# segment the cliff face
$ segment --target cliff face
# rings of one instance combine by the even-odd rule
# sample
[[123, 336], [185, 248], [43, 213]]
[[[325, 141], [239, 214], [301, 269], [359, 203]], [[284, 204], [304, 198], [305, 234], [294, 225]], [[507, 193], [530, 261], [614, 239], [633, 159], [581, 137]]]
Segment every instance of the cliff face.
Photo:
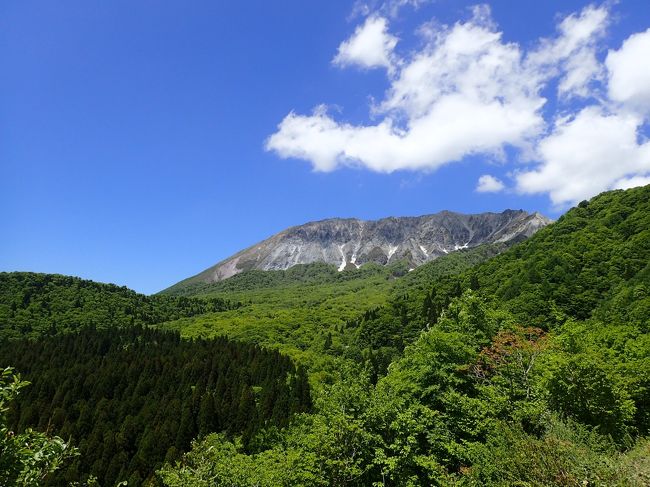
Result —
[[501, 213], [487, 213], [468, 215], [444, 211], [436, 214], [417, 217], [391, 217], [373, 221], [366, 221], [355, 219], [328, 219], [289, 228], [247, 249], [243, 250], [188, 280], [199, 282], [213, 282], [222, 280], [247, 270], [283, 270], [298, 264], [322, 262], [338, 265], [340, 271], [349, 266], [360, 266], [369, 261], [384, 265], [405, 258], [415, 267], [440, 256], [459, 249], [473, 247], [486, 243], [502, 242], [527, 238], [551, 221], [538, 213], [531, 214], [521, 210], [507, 210]]

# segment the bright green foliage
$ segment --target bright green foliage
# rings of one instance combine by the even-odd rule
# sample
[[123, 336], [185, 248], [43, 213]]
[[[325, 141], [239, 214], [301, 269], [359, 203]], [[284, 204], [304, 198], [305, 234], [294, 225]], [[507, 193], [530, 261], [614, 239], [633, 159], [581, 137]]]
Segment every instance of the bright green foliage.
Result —
[[620, 379], [615, 374], [609, 373], [608, 369], [611, 365], [594, 354], [577, 354], [571, 356], [555, 370], [547, 385], [551, 404], [555, 409], [567, 416], [571, 417], [584, 424], [598, 426], [603, 433], [621, 437], [625, 432], [626, 426], [632, 422], [635, 411], [635, 406], [623, 384], [619, 383]]
[[221, 335], [278, 349], [295, 359], [310, 366], [313, 371], [331, 371], [334, 365], [330, 357], [343, 354], [353, 339], [346, 323], [355, 319], [368, 308], [383, 304], [394, 278], [391, 273], [382, 267], [373, 265], [354, 270], [338, 273], [335, 267], [322, 264], [313, 264], [284, 271], [252, 271], [238, 275], [219, 283], [199, 287], [204, 296], [219, 296], [230, 301], [243, 303], [241, 307], [228, 311], [175, 320], [163, 325], [167, 329], [179, 330], [186, 337], [208, 337]]
[[239, 305], [219, 298], [203, 299], [162, 296], [145, 296], [123, 287], [59, 275], [18, 272], [4, 273], [0, 274], [0, 339], [7, 338], [50, 336], [62, 332], [73, 331], [88, 326], [99, 328], [136, 325], [148, 325], [178, 318], [235, 308]]
[[392, 294], [396, 296], [407, 294], [416, 300], [421, 302], [430, 289], [432, 284], [442, 277], [458, 275], [495, 256], [507, 250], [514, 242], [486, 244], [473, 248], [456, 251], [418, 267], [395, 283]]
[[551, 404], [559, 411], [585, 423], [597, 426], [604, 432], [620, 438], [635, 431], [645, 435], [650, 431], [650, 336], [643, 325], [602, 323], [597, 321], [579, 322], [568, 320], [555, 335], [557, 350], [547, 362], [545, 371]]
[[232, 486], [245, 487], [269, 487], [321, 485], [319, 477], [309, 469], [312, 467], [310, 460], [300, 452], [293, 450], [269, 450], [253, 455], [244, 454], [240, 445], [234, 444], [219, 434], [211, 434], [201, 441], [194, 444], [191, 452], [184, 458], [184, 462], [177, 467], [166, 466], [158, 473], [165, 485], [173, 487], [228, 487]]
[[[206, 337], [222, 335], [279, 349], [293, 358], [310, 366], [312, 373], [322, 378], [333, 375], [336, 362], [331, 357], [344, 357], [353, 361], [372, 360], [378, 373], [383, 373], [389, 362], [402, 350], [405, 343], [417, 337], [424, 325], [420, 322], [411, 323], [408, 318], [394, 320], [395, 308], [399, 308], [405, 289], [414, 289], [416, 298], [427, 281], [461, 272], [505, 249], [507, 245], [488, 245], [447, 255], [422, 266], [409, 273], [403, 261], [384, 267], [374, 264], [366, 264], [360, 268], [338, 272], [335, 266], [324, 264], [299, 265], [284, 271], [248, 271], [217, 283], [182, 282], [162, 294], [221, 298], [231, 302], [242, 302], [241, 308], [182, 319], [163, 324], [165, 328], [177, 330], [187, 337]], [[394, 304], [389, 307], [383, 306], [389, 301]]]
[[[278, 485], [414, 486], [419, 485], [550, 485], [641, 486], [650, 483], [650, 450], [646, 436], [650, 430], [650, 339], [648, 334], [650, 274], [650, 187], [604, 194], [578, 207], [524, 243], [457, 276], [447, 274], [420, 281], [410, 274], [394, 282], [383, 305], [371, 307], [347, 325], [352, 337], [344, 357], [365, 364], [369, 373], [352, 369], [316, 391], [315, 412], [295, 417], [290, 426], [260, 443], [260, 450], [249, 456], [239, 448], [223, 454], [244, 462], [251, 471], [262, 471], [273, 478], [286, 464], [265, 462], [264, 458], [300, 458], [304, 480], [286, 480]], [[185, 485], [205, 485], [187, 469], [201, 467], [200, 452], [211, 446], [198, 442], [183, 464], [163, 469], [167, 476], [179, 471], [186, 472]], [[228, 479], [230, 463], [223, 457], [221, 478]], [[273, 485], [267, 480], [259, 480], [258, 485]], [[333, 348], [339, 337], [333, 335]]]
[[196, 296], [206, 296], [221, 295], [241, 292], [285, 288], [296, 286], [320, 286], [326, 284], [343, 284], [349, 281], [354, 281], [379, 275], [383, 277], [403, 275], [405, 271], [404, 264], [400, 263], [386, 267], [370, 263], [358, 269], [347, 269], [343, 272], [338, 272], [336, 266], [323, 263], [314, 263], [312, 264], [299, 264], [286, 270], [272, 271], [266, 271], [252, 270], [237, 274], [223, 281], [212, 283], [202, 282], [197, 276], [181, 282], [161, 292], [162, 295]]
[[68, 460], [76, 455], [76, 451], [60, 438], [47, 436], [29, 429], [22, 433], [17, 434], [9, 428], [6, 414], [11, 404], [15, 401], [21, 389], [30, 384], [21, 380], [19, 375], [15, 374], [11, 368], [0, 369], [0, 487], [18, 486], [25, 487], [38, 487], [47, 479], [48, 475], [60, 468]]
[[[460, 331], [434, 329], [425, 333], [412, 345], [406, 348], [404, 358], [392, 365], [388, 375], [374, 387], [364, 373], [356, 369], [344, 368], [339, 378], [331, 385], [323, 385], [317, 396], [314, 413], [297, 417], [278, 442], [265, 452], [273, 451], [275, 456], [300, 453], [299, 457], [305, 460], [302, 469], [313, 474], [315, 481], [306, 485], [400, 485], [407, 486], [426, 485], [451, 478], [445, 466], [453, 463], [458, 454], [453, 448], [459, 449], [464, 438], [476, 437], [476, 432], [466, 433], [459, 424], [452, 430], [446, 417], [455, 417], [454, 421], [463, 422], [468, 420], [458, 413], [454, 391], [473, 391], [474, 379], [467, 372], [467, 365], [478, 356], [478, 348]], [[184, 472], [186, 485], [200, 485], [200, 475], [193, 477], [192, 469], [199, 469], [195, 459], [210, 445], [196, 444], [192, 453], [178, 470]], [[463, 313], [473, 307], [473, 296], [469, 295], [458, 306]], [[259, 467], [259, 453], [246, 459]], [[224, 468], [228, 469], [228, 461], [223, 461]], [[167, 475], [175, 470], [167, 468]]]
[[[522, 481], [534, 485], [582, 485], [583, 480], [595, 485], [644, 485], [650, 474], [650, 464], [643, 456], [649, 444], [643, 439], [628, 453], [619, 452], [620, 445], [602, 434], [610, 421], [598, 420], [596, 430], [572, 412], [576, 420], [560, 421], [552, 412], [558, 395], [554, 388], [559, 376], [567, 379], [561, 383], [573, 391], [584, 385], [560, 365], [566, 354], [560, 341], [535, 328], [519, 328], [505, 312], [496, 312], [469, 290], [450, 304], [450, 313], [444, 312], [439, 324], [424, 332], [389, 369], [374, 388], [361, 371], [348, 370], [331, 386], [325, 386], [318, 392], [314, 414], [300, 416], [268, 448], [250, 456], [223, 443], [220, 449], [220, 472], [211, 478], [216, 484], [205, 484], [203, 471], [215, 465], [203, 452], [215, 445], [199, 442], [181, 466], [164, 468], [163, 479], [177, 479], [168, 485], [227, 485], [240, 468], [256, 473], [257, 485], [382, 485], [405, 486], [434, 485], [512, 485]], [[607, 391], [598, 390], [594, 396], [595, 406], [621, 407], [624, 414], [616, 416], [613, 426], [632, 425], [630, 399], [608, 401]], [[302, 479], [276, 480], [287, 464], [267, 462], [268, 458], [299, 458], [303, 461], [296, 469]], [[574, 408], [583, 404], [584, 397], [572, 397], [562, 390], [564, 405]], [[182, 482], [173, 476], [183, 474]]]
[[369, 404], [369, 383], [361, 377], [353, 377], [347, 374], [331, 386], [325, 386], [319, 397], [317, 408], [320, 413], [299, 416], [289, 428], [283, 432], [281, 443], [251, 455], [244, 455], [241, 446], [228, 442], [224, 437], [213, 435], [194, 445], [192, 450], [176, 468], [168, 466], [158, 473], [168, 486], [231, 485], [254, 486], [358, 485], [360, 480], [365, 478], [373, 449], [373, 438], [367, 431], [363, 418]]
[[555, 486], [640, 487], [650, 485], [650, 442], [642, 439], [632, 450], [622, 453], [605, 437], [590, 432], [578, 423], [561, 421], [551, 417], [544, 432], [539, 435], [531, 435], [518, 428], [501, 423], [494, 426], [486, 442], [472, 453], [472, 468], [466, 468], [458, 484], [465, 486], [489, 486], [509, 487], [514, 485]]
[[[553, 224], [541, 230], [532, 238], [476, 268], [481, 293], [503, 303], [528, 325], [545, 327], [555, 325], [564, 315], [580, 320], [590, 318], [601, 307], [612, 308], [604, 303], [620, 293], [619, 299], [626, 300], [626, 288], [635, 299], [643, 298], [646, 305], [636, 304], [635, 309], [648, 311], [647, 293], [643, 290], [648, 286], [650, 254], [650, 186], [604, 193], [572, 209]], [[618, 313], [627, 315], [626, 307], [622, 307]]]

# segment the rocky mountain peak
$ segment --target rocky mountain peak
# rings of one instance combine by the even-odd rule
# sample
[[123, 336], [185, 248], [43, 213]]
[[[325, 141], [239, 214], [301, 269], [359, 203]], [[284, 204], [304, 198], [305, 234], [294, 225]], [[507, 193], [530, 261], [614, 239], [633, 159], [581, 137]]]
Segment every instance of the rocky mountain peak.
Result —
[[216, 282], [247, 270], [285, 270], [295, 265], [323, 262], [337, 265], [340, 271], [349, 266], [358, 267], [369, 262], [385, 265], [400, 259], [407, 259], [413, 268], [447, 253], [484, 244], [525, 239], [552, 221], [538, 213], [529, 213], [522, 210], [506, 210], [500, 213], [462, 214], [444, 210], [435, 214], [412, 217], [389, 217], [372, 221], [366, 221], [353, 218], [335, 218], [311, 222], [289, 228], [226, 259], [187, 281]]

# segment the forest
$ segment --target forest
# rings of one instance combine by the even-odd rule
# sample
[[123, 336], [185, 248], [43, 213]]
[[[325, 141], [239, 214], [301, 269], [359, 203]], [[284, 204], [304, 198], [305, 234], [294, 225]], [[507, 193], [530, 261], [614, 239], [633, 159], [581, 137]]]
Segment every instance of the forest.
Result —
[[[571, 209], [556, 222], [514, 246], [485, 246], [449, 254], [409, 272], [404, 265], [368, 267], [340, 272], [322, 264], [275, 272], [247, 272], [217, 284], [174, 288], [156, 296], [142, 296], [127, 289], [59, 276], [17, 273], [0, 274], [0, 367], [15, 367], [3, 376], [0, 408], [4, 432], [35, 436], [54, 452], [48, 465], [0, 466], [16, 478], [38, 468], [44, 481], [16, 485], [104, 485], [229, 486], [472, 486], [485, 485], [650, 486], [650, 187], [606, 192]], [[22, 384], [15, 373], [32, 384]]]
[[130, 485], [142, 485], [166, 461], [176, 461], [188, 449], [193, 438], [218, 430], [240, 436], [242, 448], [250, 448], [259, 430], [286, 426], [291, 415], [310, 410], [309, 387], [305, 370], [297, 367], [285, 356], [255, 346], [222, 339], [202, 340], [181, 340], [178, 334], [135, 326], [100, 330], [90, 327], [79, 331], [39, 340], [17, 340], [0, 345], [2, 361], [15, 367], [31, 383], [7, 412], [11, 430], [23, 431], [29, 427], [71, 440], [79, 448], [79, 454], [72, 462], [49, 477], [43, 485], [59, 485], [93, 476], [103, 485], [114, 485], [117, 480], [127, 480]]
[[0, 338], [38, 337], [71, 331], [90, 326], [98, 328], [154, 324], [169, 320], [211, 312], [237, 308], [241, 304], [216, 297], [208, 299], [198, 299], [157, 295], [149, 296], [139, 294], [125, 287], [99, 283], [68, 276], [19, 272], [10, 273], [2, 272], [0, 276]]

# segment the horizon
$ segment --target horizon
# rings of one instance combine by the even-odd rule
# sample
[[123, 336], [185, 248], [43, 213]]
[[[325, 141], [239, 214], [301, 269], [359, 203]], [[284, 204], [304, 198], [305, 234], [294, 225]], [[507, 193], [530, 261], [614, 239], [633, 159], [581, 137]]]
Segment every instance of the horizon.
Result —
[[[0, 204], [4, 210], [0, 270], [64, 274], [123, 286], [151, 295], [291, 226], [349, 215], [361, 220], [425, 216], [444, 211], [471, 214], [518, 209], [556, 219], [576, 203], [607, 190], [650, 184], [650, 72], [640, 60], [650, 56], [650, 3], [628, 0], [617, 2], [559, 1], [527, 4], [438, 1], [329, 2], [316, 9], [296, 0], [275, 4], [259, 1], [230, 4], [170, 2], [163, 6], [116, 1], [109, 5], [73, 0], [64, 4], [5, 2], [0, 8], [0, 50], [7, 74], [0, 80]], [[484, 58], [492, 60], [498, 68], [476, 68]]]

